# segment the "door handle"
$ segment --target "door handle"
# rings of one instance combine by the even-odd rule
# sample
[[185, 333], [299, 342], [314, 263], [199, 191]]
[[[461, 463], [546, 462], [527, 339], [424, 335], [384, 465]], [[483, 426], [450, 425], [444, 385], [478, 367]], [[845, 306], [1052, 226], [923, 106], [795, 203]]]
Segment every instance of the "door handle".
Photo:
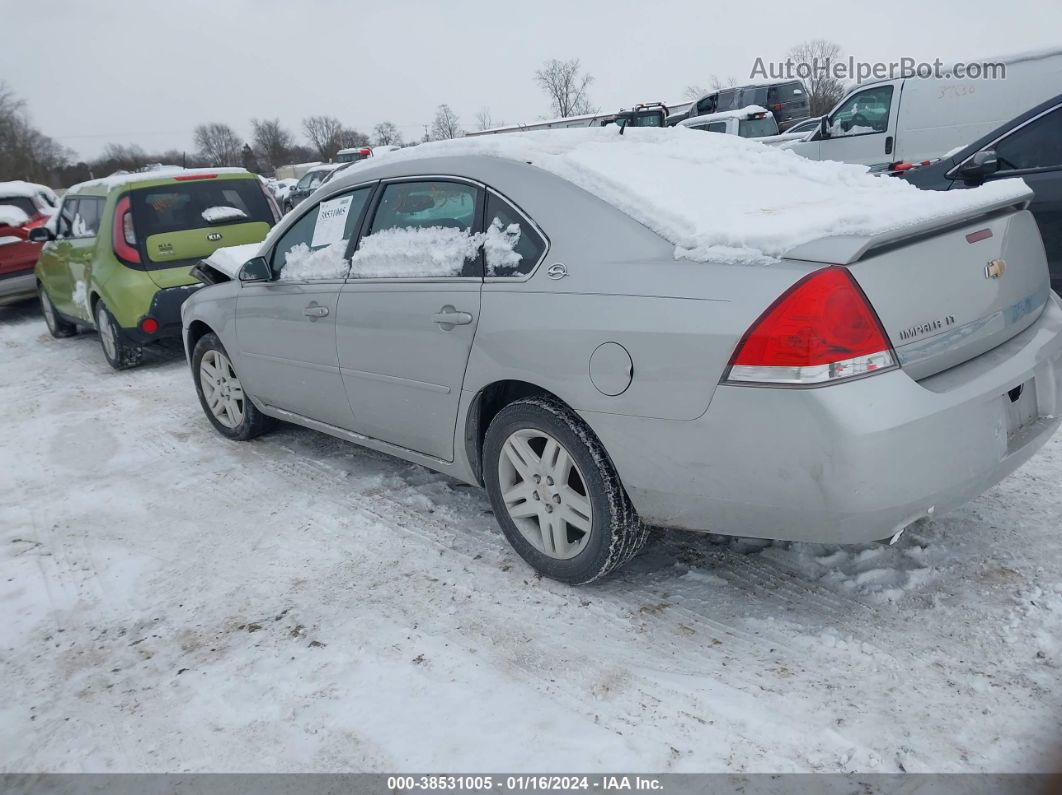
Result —
[[893, 150], [893, 136], [887, 136], [885, 140], [885, 155], [891, 155]]
[[329, 309], [324, 306], [318, 305], [315, 303], [308, 306], [304, 309], [304, 315], [313, 319], [325, 317], [329, 315]]
[[458, 325], [466, 325], [472, 323], [473, 317], [469, 312], [457, 311], [453, 305], [446, 305], [437, 313], [432, 315], [432, 321], [440, 326], [444, 330], [448, 331]]

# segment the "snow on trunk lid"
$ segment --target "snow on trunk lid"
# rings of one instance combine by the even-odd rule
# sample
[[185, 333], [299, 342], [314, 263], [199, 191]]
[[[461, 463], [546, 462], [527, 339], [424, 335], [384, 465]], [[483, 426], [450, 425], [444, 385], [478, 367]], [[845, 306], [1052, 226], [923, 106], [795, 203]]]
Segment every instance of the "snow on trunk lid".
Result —
[[905, 244], [901, 242], [876, 254], [872, 251], [849, 268], [872, 303], [895, 348], [901, 366], [912, 378], [921, 379], [962, 363], [992, 349], [1029, 327], [1038, 318], [1050, 296], [1049, 274], [1044, 250], [1034, 218], [1027, 210], [991, 216]]

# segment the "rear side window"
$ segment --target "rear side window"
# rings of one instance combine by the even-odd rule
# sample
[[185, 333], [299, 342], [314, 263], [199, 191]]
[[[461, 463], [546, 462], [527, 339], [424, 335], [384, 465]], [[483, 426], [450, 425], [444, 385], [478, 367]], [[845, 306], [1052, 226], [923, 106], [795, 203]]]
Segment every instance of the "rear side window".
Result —
[[38, 211], [31, 198], [23, 196], [16, 196], [12, 197], [0, 197], [0, 206], [11, 206], [20, 210], [28, 217], [32, 218]]
[[261, 222], [273, 225], [274, 219], [265, 196], [256, 179], [211, 180], [172, 184], [135, 190], [131, 192], [134, 219], [139, 239], [145, 239], [153, 235], [236, 223]]
[[99, 231], [104, 202], [104, 198], [81, 197], [76, 201], [71, 228], [71, 236], [79, 238], [91, 238], [96, 236]]
[[487, 194], [484, 241], [483, 245], [487, 276], [506, 277], [526, 275], [538, 264], [546, 249], [546, 242], [533, 226], [507, 201], [492, 193]]
[[328, 198], [316, 204], [279, 238], [274, 248], [272, 266], [274, 275], [281, 280], [332, 280], [345, 278], [349, 265], [344, 256], [350, 240], [356, 232], [359, 219], [372, 191], [370, 186]]
[[705, 124], [697, 125], [691, 125], [692, 129], [700, 130], [702, 131], [720, 133], [726, 133], [726, 129], [727, 125], [725, 121], [718, 121]]
[[363, 236], [352, 259], [351, 278], [438, 278], [483, 275], [479, 252], [481, 240], [473, 232], [480, 193], [476, 187], [464, 183], [441, 181], [414, 181], [389, 184], [385, 186], [368, 234]]
[[1011, 170], [1062, 166], [1062, 108], [1059, 108], [1017, 130], [996, 144], [995, 148], [1002, 169]]

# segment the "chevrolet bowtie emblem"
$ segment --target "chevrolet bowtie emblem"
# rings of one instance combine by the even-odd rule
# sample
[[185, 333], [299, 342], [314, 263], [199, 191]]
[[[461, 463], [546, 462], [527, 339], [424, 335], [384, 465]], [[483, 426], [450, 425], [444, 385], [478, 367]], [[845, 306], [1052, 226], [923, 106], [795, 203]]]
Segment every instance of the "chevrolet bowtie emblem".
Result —
[[1002, 277], [1006, 268], [1006, 262], [1002, 259], [994, 259], [989, 262], [985, 268], [985, 278], [990, 279], [998, 279]]

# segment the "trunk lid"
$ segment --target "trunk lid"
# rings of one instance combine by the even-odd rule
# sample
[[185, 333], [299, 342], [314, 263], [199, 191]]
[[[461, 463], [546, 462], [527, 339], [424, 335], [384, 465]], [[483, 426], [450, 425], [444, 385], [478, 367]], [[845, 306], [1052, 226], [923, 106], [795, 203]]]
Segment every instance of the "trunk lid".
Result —
[[998, 210], [977, 219], [912, 238], [902, 239], [869, 248], [858, 260], [847, 265], [875, 309], [897, 353], [900, 366], [916, 381], [963, 363], [999, 345], [1029, 327], [1039, 316], [1050, 297], [1050, 280], [1044, 249], [1034, 218], [1027, 210]]
[[151, 279], [161, 288], [195, 283], [189, 272], [191, 266], [210, 255], [220, 247], [262, 242], [276, 219], [257, 178], [217, 178], [173, 182], [131, 190], [131, 203], [137, 239], [141, 241], [142, 260]]

